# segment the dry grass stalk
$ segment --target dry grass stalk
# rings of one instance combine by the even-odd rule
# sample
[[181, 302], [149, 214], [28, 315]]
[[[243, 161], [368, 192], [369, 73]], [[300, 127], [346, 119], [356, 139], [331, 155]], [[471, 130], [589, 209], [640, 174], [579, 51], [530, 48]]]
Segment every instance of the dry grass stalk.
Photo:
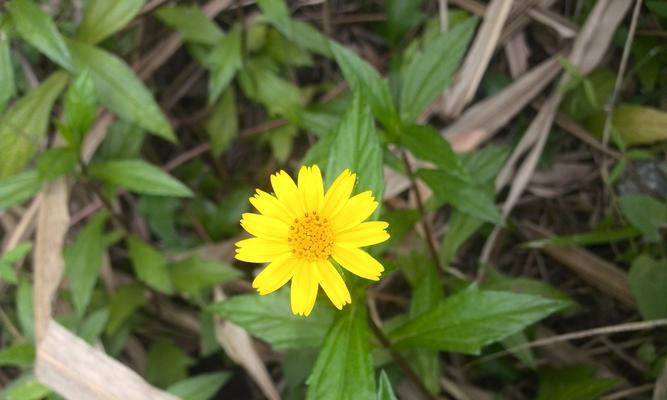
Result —
[[530, 55], [530, 49], [527, 43], [525, 33], [523, 32], [518, 32], [508, 40], [504, 47], [505, 55], [507, 59], [511, 77], [516, 79], [525, 73], [528, 68], [528, 59]]

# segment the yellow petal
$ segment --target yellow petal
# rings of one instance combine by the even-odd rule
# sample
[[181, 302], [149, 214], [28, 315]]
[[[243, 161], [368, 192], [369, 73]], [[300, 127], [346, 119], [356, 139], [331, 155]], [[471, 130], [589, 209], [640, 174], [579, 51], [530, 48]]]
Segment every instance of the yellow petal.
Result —
[[331, 218], [335, 216], [342, 208], [351, 195], [357, 176], [346, 169], [337, 177], [325, 194], [321, 210], [324, 217]]
[[301, 200], [297, 186], [289, 175], [284, 171], [279, 171], [279, 172], [271, 176], [271, 183], [278, 199], [293, 215], [298, 216], [302, 215], [305, 212]]
[[278, 219], [290, 225], [296, 216], [284, 205], [276, 198], [270, 194], [257, 189], [257, 193], [249, 199], [250, 203], [262, 214]]
[[344, 281], [338, 272], [328, 260], [316, 262], [316, 264], [312, 267], [317, 268], [319, 284], [327, 295], [336, 308], [341, 309], [346, 304], [351, 303], [351, 297], [347, 287]]
[[301, 261], [297, 265], [292, 278], [291, 287], [291, 307], [294, 314], [299, 315], [308, 316], [314, 307], [318, 289], [317, 276], [310, 263], [305, 261]]
[[366, 191], [349, 199], [341, 210], [332, 220], [332, 229], [336, 234], [358, 225], [370, 216], [374, 212], [378, 205], [378, 204], [374, 199], [370, 191]]
[[243, 240], [236, 243], [237, 248], [235, 258], [242, 261], [256, 263], [261, 263], [270, 262], [286, 254], [291, 254], [291, 250], [286, 241], [284, 242], [264, 239], [262, 238], [252, 238]]
[[273, 292], [287, 283], [293, 275], [293, 271], [297, 264], [290, 254], [286, 254], [272, 262], [257, 275], [252, 284], [253, 288], [257, 289], [260, 295], [265, 295]]
[[366, 252], [360, 249], [352, 248], [351, 249], [334, 246], [332, 256], [341, 266], [358, 276], [372, 280], [379, 280], [379, 276], [384, 269], [380, 263]]
[[305, 207], [306, 211], [318, 211], [323, 201], [324, 195], [323, 183], [321, 173], [317, 165], [310, 167], [303, 166], [300, 170], [298, 176], [298, 187], [301, 194], [303, 203]]
[[356, 226], [336, 234], [334, 240], [337, 246], [348, 248], [352, 248], [363, 247], [381, 243], [389, 239], [390, 235], [385, 230], [389, 224], [383, 221], [371, 221], [369, 222], [364, 222]]
[[241, 225], [246, 231], [252, 235], [263, 238], [277, 240], [286, 240], [288, 235], [289, 227], [286, 223], [278, 219], [269, 216], [251, 213], [244, 213], [242, 216]]

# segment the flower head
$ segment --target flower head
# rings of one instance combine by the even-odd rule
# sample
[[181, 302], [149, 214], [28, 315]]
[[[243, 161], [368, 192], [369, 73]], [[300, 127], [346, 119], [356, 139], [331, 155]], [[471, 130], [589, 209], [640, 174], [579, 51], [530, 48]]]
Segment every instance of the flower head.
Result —
[[254, 263], [269, 263], [254, 280], [252, 285], [262, 295], [273, 292], [291, 280], [291, 307], [294, 314], [308, 316], [313, 309], [320, 285], [338, 310], [352, 301], [344, 280], [329, 259], [332, 258], [345, 269], [363, 278], [377, 281], [384, 268], [378, 261], [360, 248], [386, 241], [390, 237], [386, 230], [388, 223], [380, 221], [363, 222], [374, 212], [378, 205], [370, 190], [350, 197], [356, 180], [356, 175], [348, 170], [342, 171], [325, 194], [321, 172], [316, 165], [310, 167], [303, 166], [298, 173], [298, 186], [284, 170], [270, 176], [275, 196], [260, 190], [248, 200], [260, 213], [244, 213], [240, 225], [254, 237], [237, 242], [236, 259]]

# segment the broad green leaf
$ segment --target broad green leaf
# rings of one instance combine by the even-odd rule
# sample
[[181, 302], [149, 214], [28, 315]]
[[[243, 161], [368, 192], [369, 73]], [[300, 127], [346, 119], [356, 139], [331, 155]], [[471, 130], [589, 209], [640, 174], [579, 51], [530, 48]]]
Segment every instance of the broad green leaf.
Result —
[[139, 279], [144, 282], [149, 286], [163, 293], [169, 294], [172, 290], [172, 283], [167, 266], [167, 259], [151, 246], [135, 236], [132, 236], [127, 239], [129, 256], [132, 262], [135, 273]]
[[289, 38], [293, 37], [293, 30], [288, 8], [284, 0], [258, 0], [257, 2], [262, 12], [271, 23], [282, 33]]
[[486, 290], [510, 292], [520, 294], [527, 294], [547, 299], [551, 299], [561, 301], [564, 306], [571, 306], [576, 305], [573, 299], [564, 292], [542, 281], [525, 277], [514, 277], [506, 276], [490, 265], [485, 265], [486, 275], [486, 280], [481, 288]]
[[296, 120], [299, 112], [301, 111], [303, 102], [300, 89], [291, 83], [278, 76], [271, 68], [269, 64], [262, 62], [248, 62], [241, 71], [239, 75], [239, 82], [243, 91], [248, 98], [265, 106], [271, 116], [278, 116], [285, 117], [291, 120]]
[[292, 20], [292, 28], [293, 36], [288, 38], [301, 47], [328, 58], [332, 58], [332, 53], [329, 44], [329, 39], [318, 30], [311, 25], [305, 22], [297, 20]]
[[204, 260], [196, 256], [185, 259], [169, 267], [169, 271], [174, 288], [179, 291], [193, 295], [198, 294], [201, 290], [215, 285], [224, 283], [241, 277], [241, 272], [235, 269], [225, 262]]
[[46, 134], [49, 118], [53, 104], [67, 82], [68, 78], [67, 74], [63, 72], [56, 72], [39, 86], [29, 92], [22, 98], [12, 105], [0, 120], [0, 147], [3, 155], [0, 159], [0, 178], [6, 177], [21, 171], [38, 149], [42, 147], [42, 142]]
[[276, 30], [269, 29], [266, 36], [266, 42], [263, 48], [266, 53], [266, 55], [279, 64], [286, 66], [299, 67], [313, 67], [313, 60], [309, 52], [286, 38]]
[[330, 47], [332, 52], [346, 80], [353, 90], [366, 94], [374, 114], [385, 126], [390, 132], [397, 132], [399, 124], [398, 119], [387, 83], [374, 68], [352, 51], [341, 45], [331, 40]]
[[483, 291], [472, 285], [467, 289], [444, 300], [428, 311], [408, 321], [391, 332], [390, 337], [395, 346], [399, 348], [427, 348], [445, 351], [478, 354], [482, 347], [501, 340], [523, 329], [533, 323], [564, 307], [562, 302], [530, 295], [491, 291]]
[[46, 386], [42, 385], [32, 373], [25, 373], [20, 377], [11, 382], [4, 390], [0, 391], [0, 398], [7, 400], [37, 400], [42, 399], [50, 393], [50, 391]]
[[16, 93], [14, 71], [11, 58], [10, 44], [10, 40], [7, 29], [0, 28], [0, 114], [5, 111], [6, 106]]
[[79, 233], [73, 243], [65, 249], [64, 255], [66, 268], [65, 272], [70, 282], [70, 289], [72, 301], [79, 317], [83, 315], [89, 303], [101, 269], [105, 247], [103, 239], [105, 222], [107, 217], [103, 212], [94, 216]]
[[72, 62], [70, 53], [66, 45], [63, 37], [58, 30], [52, 18], [43, 11], [36, 3], [31, 0], [13, 0], [7, 4], [13, 23], [21, 37], [53, 61], [62, 67], [68, 70], [72, 68]]
[[316, 306], [308, 318], [299, 317], [292, 314], [291, 310], [289, 292], [286, 290], [282, 290], [277, 293], [264, 296], [254, 294], [235, 296], [228, 299], [222, 303], [212, 306], [210, 311], [219, 315], [243, 328], [253, 335], [269, 343], [276, 349], [285, 348], [314, 347], [320, 346], [332, 323], [334, 315], [331, 307]]
[[374, 371], [367, 322], [366, 306], [363, 299], [355, 298], [356, 301], [346, 307], [342, 311], [338, 312], [336, 320], [327, 334], [311, 374], [307, 381], [308, 389], [306, 399], [334, 400], [373, 399], [376, 394]]
[[101, 309], [97, 310], [88, 316], [83, 322], [79, 331], [79, 337], [91, 344], [95, 343], [103, 332], [109, 319], [109, 311], [106, 307]]
[[659, 230], [662, 225], [667, 224], [667, 203], [656, 199], [650, 196], [641, 194], [631, 194], [622, 196], [619, 200], [619, 204], [624, 215], [631, 224], [641, 232], [647, 241], [658, 242], [661, 238]]
[[45, 181], [50, 181], [60, 176], [65, 175], [73, 171], [76, 167], [78, 160], [78, 156], [74, 149], [67, 147], [56, 147], [48, 150], [39, 156], [37, 160], [36, 167], [40, 180]]
[[145, 0], [116, 0], [112, 1], [96, 0], [86, 1], [84, 17], [79, 28], [78, 37], [86, 43], [95, 44], [115, 33], [127, 25], [143, 7]]
[[35, 349], [33, 344], [27, 343], [21, 343], [0, 349], [0, 367], [12, 366], [19, 368], [26, 368], [33, 365], [35, 357]]
[[474, 180], [480, 184], [486, 184], [492, 182], [505, 164], [506, 160], [510, 153], [509, 146], [488, 145], [481, 149], [474, 152], [467, 153], [461, 156], [461, 161], [465, 169]]
[[235, 93], [233, 88], [228, 88], [223, 94], [214, 108], [210, 117], [206, 125], [206, 129], [211, 142], [211, 150], [215, 157], [219, 157], [229, 146], [234, 138], [238, 136], [238, 127], [236, 103]]
[[218, 373], [210, 373], [194, 376], [173, 384], [167, 388], [167, 391], [181, 399], [186, 400], [208, 400], [212, 398], [228, 380], [232, 375], [228, 372], [220, 372]]
[[0, 178], [0, 211], [7, 209], [19, 204], [35, 195], [40, 189], [42, 183], [36, 171], [30, 171], [4, 178]]
[[71, 83], [64, 97], [64, 118], [67, 130], [73, 137], [67, 138], [70, 145], [75, 148], [79, 147], [84, 136], [94, 121], [96, 114], [96, 104], [95, 85], [89, 72], [84, 71]]
[[441, 136], [437, 130], [430, 126], [411, 125], [407, 127], [403, 128], [400, 139], [401, 142], [413, 155], [422, 160], [431, 162], [440, 169], [444, 170], [453, 175], [465, 181], [471, 180], [470, 176], [463, 166], [459, 157], [453, 150], [448, 142]]
[[[667, 112], [656, 108], [633, 104], [620, 104], [614, 108], [612, 115], [612, 125], [614, 129], [627, 145], [645, 145], [667, 140], [667, 132], [664, 128], [667, 124]], [[605, 112], [600, 112], [589, 121], [588, 125], [591, 131], [601, 136], [604, 128]]]
[[663, 259], [661, 260], [655, 260], [646, 255], [642, 255], [633, 261], [628, 277], [631, 291], [637, 300], [638, 307], [641, 314], [644, 319], [649, 320], [654, 319], [667, 318], [667, 261]]
[[496, 224], [502, 224], [502, 217], [490, 195], [484, 190], [464, 181], [457, 177], [441, 170], [423, 170], [417, 171], [417, 176], [421, 179], [433, 190], [436, 197], [440, 202], [445, 202], [450, 204], [455, 208], [477, 218]]
[[173, 7], [164, 7], [159, 9], [156, 13], [157, 17], [165, 24], [179, 32], [185, 41], [200, 43], [210, 45], [214, 45], [220, 41], [225, 36], [222, 31], [199, 7], [193, 6], [177, 6]]
[[73, 59], [74, 69], [76, 73], [88, 72], [95, 86], [97, 97], [101, 103], [122, 118], [134, 123], [149, 131], [174, 143], [176, 139], [168, 121], [155, 101], [152, 95], [130, 67], [122, 60], [114, 55], [94, 46], [74, 40], [68, 40], [67, 43]]
[[193, 196], [191, 190], [170, 175], [158, 168], [141, 160], [116, 160], [91, 165], [89, 169], [90, 174], [108, 183], [115, 185], [124, 187], [131, 191], [138, 193], [163, 196], [185, 197], [189, 197]]
[[187, 369], [194, 361], [180, 348], [169, 342], [160, 340], [152, 343], [149, 349], [148, 354], [146, 370], [146, 375], [149, 382], [161, 388], [165, 388], [169, 386], [185, 379], [188, 375]]
[[451, 263], [455, 258], [459, 248], [465, 242], [485, 223], [482, 219], [458, 210], [453, 210], [448, 222], [448, 230], [443, 239], [440, 251], [440, 257], [445, 264]]
[[440, 35], [436, 40], [429, 44], [419, 53], [410, 58], [410, 61], [401, 73], [402, 81], [400, 96], [400, 113], [403, 123], [413, 123], [416, 119], [452, 81], [452, 77], [464, 54], [473, 35], [477, 21], [476, 17], [469, 20]]
[[376, 398], [378, 400], [398, 400], [394, 393], [392, 385], [385, 371], [383, 369], [380, 374], [378, 392]]
[[621, 383], [621, 380], [612, 378], [599, 378], [595, 376], [595, 372], [588, 367], [572, 367], [560, 369], [546, 369], [540, 372], [540, 381], [537, 400], [594, 400], [600, 398], [600, 396]]
[[23, 335], [29, 340], [34, 340], [34, 327], [33, 304], [33, 289], [31, 283], [24, 279], [20, 279], [15, 299], [17, 316]]
[[137, 284], [132, 284], [118, 288], [109, 301], [109, 320], [106, 329], [107, 335], [115, 335], [122, 326], [127, 320], [131, 316], [141, 307], [147, 302], [144, 288]]
[[[241, 49], [242, 37], [242, 33], [239, 26], [235, 26], [229, 33], [216, 44], [207, 56], [205, 63], [210, 72], [210, 76], [208, 88], [208, 98], [209, 104], [215, 103], [218, 99], [223, 91], [228, 88], [233, 77], [242, 66], [242, 54]], [[232, 90], [230, 87], [228, 91]]]
[[353, 99], [340, 124], [337, 129], [333, 143], [329, 150], [328, 162], [325, 170], [325, 180], [329, 186], [343, 170], [349, 169], [358, 175], [358, 191], [371, 190], [376, 199], [381, 199], [384, 191], [384, 176], [381, 145], [374, 124], [370, 108], [360, 91], [356, 91]]

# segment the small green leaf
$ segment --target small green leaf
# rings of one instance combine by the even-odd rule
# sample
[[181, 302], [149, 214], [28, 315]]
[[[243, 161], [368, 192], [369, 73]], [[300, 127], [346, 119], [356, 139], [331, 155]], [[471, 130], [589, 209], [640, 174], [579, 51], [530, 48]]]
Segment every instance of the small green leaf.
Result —
[[[33, 246], [32, 242], [29, 241], [25, 242], [21, 242], [11, 249], [7, 249], [0, 259], [0, 278], [4, 279], [9, 282], [14, 284], [18, 283], [16, 275], [13, 269], [13, 265], [23, 260], [28, 253], [32, 250]], [[6, 276], [10, 274], [10, 279]]]
[[12, 64], [10, 46], [10, 40], [7, 29], [0, 28], [0, 114], [5, 111], [6, 106], [16, 93], [16, 89], [13, 65]]
[[69, 131], [75, 136], [68, 140], [71, 146], [78, 148], [84, 136], [95, 120], [96, 112], [96, 104], [95, 85], [88, 71], [84, 71], [71, 83], [64, 97], [64, 119]]
[[621, 383], [621, 380], [613, 378], [597, 378], [593, 370], [587, 367], [570, 367], [572, 368], [554, 369], [546, 369], [540, 372], [540, 382], [537, 400], [592, 400], [600, 398], [600, 396]]
[[484, 224], [484, 220], [458, 210], [453, 210], [448, 222], [448, 230], [442, 241], [440, 256], [445, 265], [451, 263], [455, 258], [459, 248], [464, 243]]
[[482, 347], [503, 339], [523, 329], [527, 326], [563, 308], [565, 304], [562, 302], [530, 295], [478, 290], [473, 284], [465, 290], [444, 300], [428, 311], [408, 321], [390, 333], [390, 337], [396, 348], [427, 348], [445, 351], [478, 354]]
[[57, 148], [52, 148], [41, 154], [37, 160], [36, 167], [40, 180], [45, 181], [50, 181], [56, 178], [67, 174], [73, 171], [76, 167], [78, 160], [78, 156], [72, 148], [68, 147], [55, 147]]
[[152, 343], [149, 349], [146, 370], [147, 380], [158, 387], [165, 388], [188, 377], [188, 368], [194, 361], [180, 348], [166, 341], [160, 340]]
[[120, 329], [127, 319], [135, 313], [137, 309], [143, 306], [147, 301], [144, 288], [137, 284], [131, 284], [120, 288], [115, 292], [109, 301], [109, 320], [106, 329], [107, 335], [113, 335]]
[[311, 374], [307, 382], [308, 388], [307, 399], [328, 400], [351, 399], [373, 399], [376, 394], [374, 371], [367, 322], [366, 306], [363, 299], [356, 298], [354, 302], [338, 312], [336, 320], [327, 334]]
[[127, 239], [128, 247], [128, 251], [135, 273], [139, 279], [144, 282], [149, 286], [163, 293], [169, 294], [172, 290], [172, 282], [167, 267], [167, 260], [156, 250], [151, 246], [136, 237], [132, 236]]
[[97, 310], [85, 319], [79, 331], [79, 337], [91, 344], [95, 343], [103, 332], [109, 319], [109, 311], [106, 307], [101, 309]]
[[209, 310], [240, 326], [253, 335], [269, 343], [276, 349], [287, 348], [314, 347], [320, 346], [334, 318], [331, 307], [316, 307], [308, 318], [292, 315], [288, 290], [282, 290], [277, 293], [264, 296], [254, 294], [234, 296], [219, 304], [211, 306]]
[[457, 25], [452, 29], [442, 34], [419, 53], [411, 58], [409, 63], [402, 71], [402, 83], [400, 95], [400, 113], [402, 121], [409, 124], [414, 122], [417, 118], [452, 81], [452, 77], [464, 54], [473, 35], [477, 22], [477, 18], [471, 18], [467, 21]]
[[403, 129], [400, 139], [402, 144], [415, 156], [422, 160], [431, 162], [441, 169], [465, 181], [471, 180], [467, 171], [465, 170], [459, 157], [453, 150], [448, 142], [441, 136], [437, 130], [430, 126], [411, 125]]
[[667, 318], [667, 260], [655, 260], [648, 256], [642, 255], [633, 261], [629, 274], [629, 280], [630, 288], [634, 296], [637, 300], [639, 310], [642, 316], [646, 320]]
[[623, 195], [619, 200], [619, 204], [624, 215], [631, 224], [641, 232], [647, 241], [658, 242], [661, 236], [659, 230], [662, 225], [667, 224], [667, 203], [658, 200], [648, 195], [637, 194]]
[[159, 9], [156, 14], [160, 21], [179, 32], [185, 41], [200, 43], [210, 45], [214, 45], [224, 38], [224, 33], [199, 7], [193, 6], [176, 6], [174, 7], [164, 7]]
[[36, 171], [29, 171], [5, 178], [0, 178], [0, 211], [10, 208], [19, 204], [35, 195], [41, 188], [42, 182]]
[[224, 283], [241, 277], [242, 273], [225, 262], [219, 261], [211, 261], [202, 259], [199, 257], [195, 256], [186, 259], [175, 264], [170, 267], [169, 271], [175, 290], [193, 295], [199, 294], [201, 290], [215, 285]]
[[73, 304], [79, 316], [83, 315], [89, 303], [101, 269], [105, 247], [103, 239], [104, 227], [107, 216], [103, 212], [93, 217], [86, 225], [77, 236], [73, 243], [65, 249], [64, 255], [66, 268], [65, 272], [70, 282], [70, 290]]
[[239, 82], [243, 91], [248, 98], [265, 106], [271, 116], [278, 116], [285, 117], [291, 120], [296, 120], [299, 113], [301, 111], [303, 102], [300, 89], [291, 83], [280, 77], [272, 70], [270, 65], [264, 62], [248, 62], [241, 71], [239, 75]]
[[26, 373], [17, 379], [16, 379], [2, 391], [0, 391], [0, 398], [7, 400], [38, 400], [43, 398], [51, 393], [48, 387], [42, 385], [32, 373]]
[[[210, 72], [210, 78], [208, 88], [208, 98], [209, 104], [215, 103], [218, 99], [223, 91], [229, 87], [229, 84], [242, 65], [242, 54], [241, 49], [242, 37], [242, 33], [239, 26], [235, 26], [229, 33], [216, 44], [207, 56], [205, 63]], [[228, 91], [232, 91], [231, 87]]]
[[284, 35], [289, 38], [293, 36], [293, 30], [288, 8], [284, 0], [258, 0], [257, 2], [262, 12], [271, 23]]
[[215, 157], [219, 157], [229, 146], [234, 138], [238, 137], [238, 127], [236, 103], [235, 93], [233, 88], [228, 88], [223, 94], [218, 103], [213, 110], [211, 115], [206, 125], [206, 129], [211, 143], [211, 150]]
[[119, 116], [144, 128], [149, 131], [174, 143], [176, 139], [168, 121], [160, 109], [152, 95], [130, 67], [122, 60], [113, 54], [94, 46], [74, 40], [68, 40], [67, 44], [72, 55], [75, 73], [88, 72], [95, 86], [97, 97], [101, 103]]
[[108, 183], [124, 187], [131, 191], [138, 193], [163, 196], [186, 197], [192, 197], [193, 194], [189, 188], [165, 172], [158, 168], [141, 160], [116, 160], [91, 165], [89, 169], [90, 174]]
[[63, 37], [58, 30], [52, 18], [48, 15], [36, 4], [31, 0], [14, 0], [6, 4], [14, 24], [21, 37], [53, 61], [62, 67], [69, 70], [72, 65], [71, 56], [66, 45]]
[[33, 296], [33, 288], [30, 282], [24, 279], [20, 279], [15, 299], [17, 316], [23, 335], [29, 340], [33, 340], [34, 336]]
[[167, 388], [167, 391], [181, 399], [186, 400], [208, 400], [212, 398], [228, 380], [232, 375], [228, 372], [220, 372], [218, 373], [210, 373], [194, 376], [173, 384]]
[[78, 31], [78, 37], [86, 43], [95, 44], [110, 36], [124, 27], [134, 18], [144, 5], [145, 0], [125, 0], [103, 1], [87, 1], [84, 16]]
[[27, 343], [22, 343], [0, 349], [0, 366], [3, 367], [10, 366], [20, 368], [26, 368], [33, 365], [35, 356], [35, 349], [33, 344]]
[[392, 385], [385, 371], [383, 369], [380, 374], [378, 391], [377, 396], [377, 400], [398, 400], [394, 393]]

